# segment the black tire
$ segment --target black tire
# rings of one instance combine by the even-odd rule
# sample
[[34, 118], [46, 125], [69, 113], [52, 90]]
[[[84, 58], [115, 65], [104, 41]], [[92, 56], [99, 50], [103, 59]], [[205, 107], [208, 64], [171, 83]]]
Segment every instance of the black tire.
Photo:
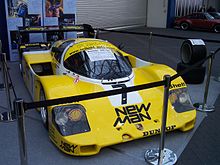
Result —
[[188, 30], [190, 28], [190, 24], [186, 22], [182, 22], [180, 25], [180, 28], [183, 30]]
[[214, 26], [213, 29], [214, 32], [219, 33], [220, 31], [220, 24], [218, 24]]
[[[185, 83], [190, 84], [198, 84], [203, 83], [206, 71], [206, 67], [200, 66], [201, 67], [196, 67], [191, 70], [187, 73], [183, 75], [182, 76], [182, 77], [185, 82]], [[186, 69], [190, 67], [190, 65], [184, 64], [182, 63], [178, 63], [177, 66], [177, 73], [179, 73]]]
[[[41, 119], [45, 128], [48, 130], [48, 112], [47, 107], [41, 107], [40, 109], [40, 113]], [[45, 94], [43, 89], [41, 86], [40, 93], [40, 101], [45, 101], [46, 99], [45, 98]]]
[[[186, 40], [182, 43], [181, 50], [180, 55], [181, 53], [181, 59], [182, 63], [187, 64], [192, 64], [190, 65], [194, 64], [199, 61], [205, 58], [206, 58], [207, 52], [207, 50], [205, 44], [202, 44], [202, 42], [205, 43], [201, 40], [197, 39], [192, 39], [190, 40]], [[201, 43], [193, 43], [195, 42], [199, 42], [197, 41], [201, 41]]]

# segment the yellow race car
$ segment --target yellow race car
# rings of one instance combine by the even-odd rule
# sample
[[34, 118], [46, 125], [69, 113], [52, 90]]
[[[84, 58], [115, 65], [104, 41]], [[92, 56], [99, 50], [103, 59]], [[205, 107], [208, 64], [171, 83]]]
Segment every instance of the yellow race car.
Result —
[[[85, 38], [76, 38], [74, 39], [60, 40], [55, 42], [49, 50], [31, 50], [22, 52], [22, 64], [21, 66], [24, 82], [34, 101], [48, 100], [53, 99], [112, 90], [117, 89], [155, 82], [163, 80], [164, 75], [173, 75], [177, 73], [174, 70], [167, 66], [144, 61], [130, 54], [126, 53], [110, 43], [101, 39]], [[106, 97], [65, 104], [39, 108], [43, 123], [48, 130], [51, 141], [62, 151], [68, 154], [79, 156], [93, 155], [99, 153], [100, 149], [104, 147], [137, 139], [155, 135], [160, 133], [163, 104], [163, 86], [153, 88], [110, 96]], [[185, 82], [180, 77], [172, 81], [169, 98], [166, 131], [171, 131], [176, 130], [187, 131], [193, 128], [196, 120], [196, 112], [191, 102]]]

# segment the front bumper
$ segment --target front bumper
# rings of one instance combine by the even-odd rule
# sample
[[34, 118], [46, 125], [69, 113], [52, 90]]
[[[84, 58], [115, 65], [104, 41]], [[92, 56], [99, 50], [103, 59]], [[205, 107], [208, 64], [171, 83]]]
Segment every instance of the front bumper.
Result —
[[[50, 129], [50, 138], [57, 147], [62, 151], [70, 155], [81, 156], [95, 155], [100, 152], [101, 148], [112, 145], [126, 142], [137, 139], [155, 135], [160, 133], [161, 123], [161, 119], [153, 119], [149, 121], [141, 123], [144, 129], [138, 129], [136, 124], [128, 125], [124, 125], [120, 127], [111, 127], [103, 129], [98, 129], [100, 128], [93, 129], [89, 132], [68, 136], [63, 136], [59, 134], [53, 126]], [[182, 113], [178, 113], [174, 115], [168, 113], [167, 120], [166, 130], [167, 132], [175, 130], [187, 131], [193, 128], [195, 123], [196, 115], [196, 110], [191, 110], [193, 111], [189, 111]]]

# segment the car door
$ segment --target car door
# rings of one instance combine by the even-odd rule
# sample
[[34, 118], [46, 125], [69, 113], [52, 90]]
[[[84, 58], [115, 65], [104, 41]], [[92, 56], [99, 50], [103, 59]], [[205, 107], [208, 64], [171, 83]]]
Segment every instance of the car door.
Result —
[[209, 21], [204, 14], [205, 13], [197, 13], [195, 18], [194, 21], [194, 27], [200, 29], [208, 29], [209, 27], [210, 22]]

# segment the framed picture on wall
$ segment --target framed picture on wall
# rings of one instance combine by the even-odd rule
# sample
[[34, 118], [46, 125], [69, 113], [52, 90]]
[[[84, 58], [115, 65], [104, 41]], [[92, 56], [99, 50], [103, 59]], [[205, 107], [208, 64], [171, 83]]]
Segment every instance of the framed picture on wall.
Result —
[[28, 7], [27, 0], [7, 0], [8, 6], [8, 17], [25, 17], [27, 15], [28, 11]]
[[45, 13], [46, 17], [60, 17], [63, 13], [63, 0], [45, 0]]

